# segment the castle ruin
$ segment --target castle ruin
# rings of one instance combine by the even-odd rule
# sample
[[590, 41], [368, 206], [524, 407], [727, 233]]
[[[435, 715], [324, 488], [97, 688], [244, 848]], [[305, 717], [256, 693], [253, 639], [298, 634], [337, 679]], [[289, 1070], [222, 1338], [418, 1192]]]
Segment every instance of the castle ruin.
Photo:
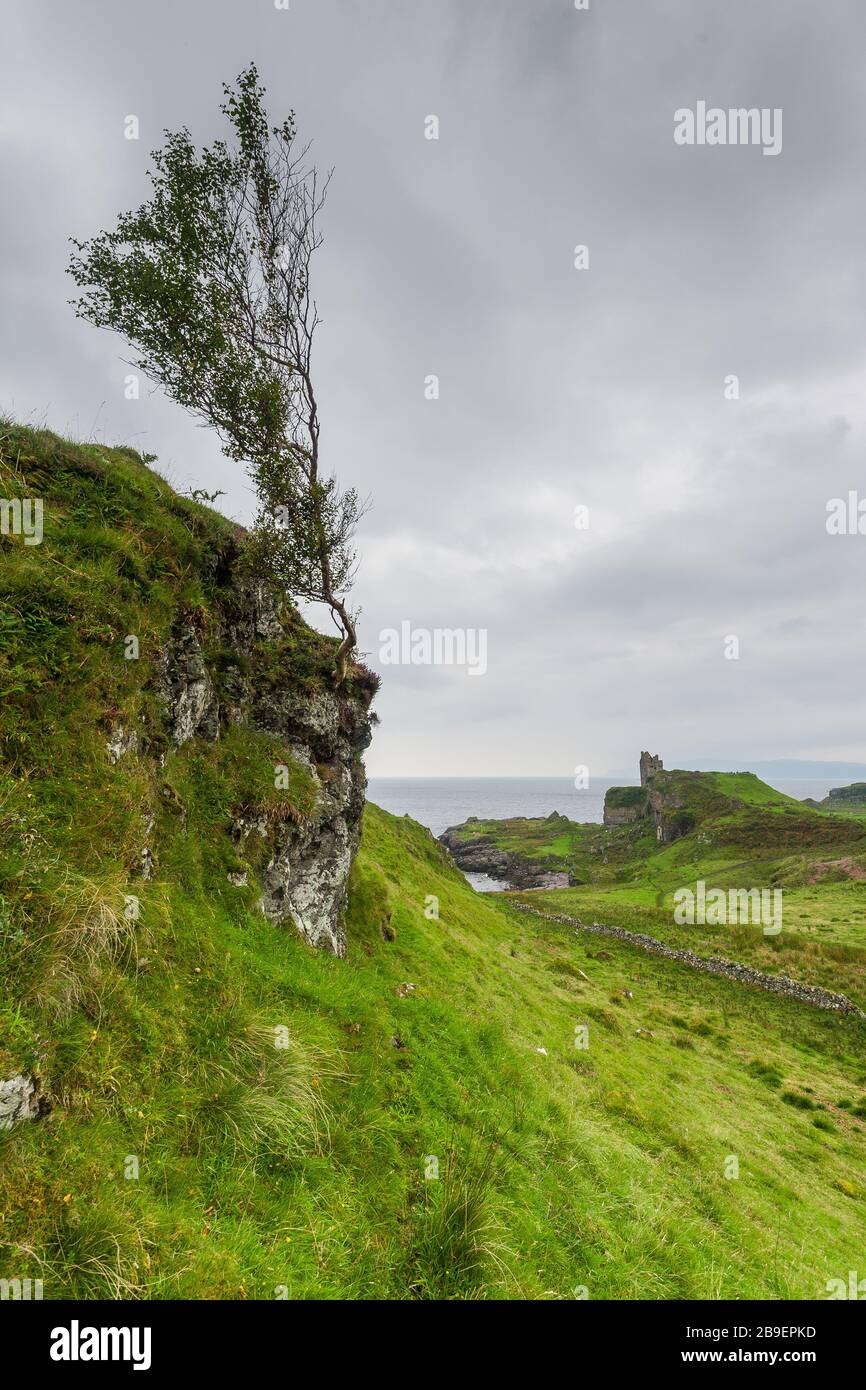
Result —
[[657, 755], [653, 755], [643, 750], [640, 755], [639, 770], [640, 768], [640, 780], [641, 786], [646, 786], [648, 782], [656, 773], [664, 770], [662, 759]]
[[658, 838], [662, 840], [666, 838], [663, 826], [662, 797], [658, 792], [654, 792], [651, 785], [657, 774], [664, 772], [662, 758], [643, 750], [639, 760], [640, 786], [608, 787], [605, 797], [603, 823], [607, 826], [623, 826], [651, 816], [655, 821]]

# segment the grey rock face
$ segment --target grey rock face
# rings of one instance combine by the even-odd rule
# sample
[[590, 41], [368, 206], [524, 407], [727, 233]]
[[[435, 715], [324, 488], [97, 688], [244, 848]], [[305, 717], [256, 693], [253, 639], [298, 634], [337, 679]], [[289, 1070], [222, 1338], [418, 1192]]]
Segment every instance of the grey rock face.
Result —
[[115, 765], [128, 753], [137, 751], [139, 746], [139, 736], [137, 731], [127, 729], [121, 724], [117, 724], [112, 728], [106, 746], [110, 764]]
[[245, 576], [234, 579], [233, 590], [236, 602], [234, 613], [226, 628], [228, 645], [239, 651], [248, 651], [257, 639], [278, 640], [283, 631], [279, 600], [271, 588], [263, 581]]
[[280, 923], [291, 922], [310, 944], [340, 957], [345, 956], [347, 945], [340, 919], [344, 905], [350, 869], [357, 846], [357, 833], [346, 815], [337, 815], [328, 823], [322, 822], [309, 833], [288, 836], [276, 850], [263, 875], [261, 909], [270, 920]]
[[[199, 636], [191, 622], [179, 617], [160, 660], [156, 683], [168, 731], [175, 744], [182, 745], [194, 736], [216, 741], [222, 729], [243, 724], [278, 737], [296, 760], [309, 771], [317, 790], [312, 816], [269, 825], [251, 823], [238, 816], [228, 829], [240, 849], [253, 831], [267, 839], [271, 855], [261, 876], [261, 911], [276, 924], [291, 924], [310, 945], [344, 957], [347, 946], [342, 920], [352, 862], [358, 846], [366, 783], [361, 754], [371, 740], [369, 706], [373, 691], [348, 696], [344, 690], [303, 689], [288, 663], [285, 669], [258, 682], [254, 673], [256, 652], [263, 642], [279, 641], [296, 615], [267, 584], [226, 573], [224, 619], [219, 631], [208, 631], [208, 643], [241, 659], [220, 678], [207, 666]], [[240, 873], [228, 875], [234, 886], [244, 886]]]
[[38, 1119], [52, 1108], [46, 1098], [40, 1094], [39, 1083], [34, 1076], [22, 1073], [0, 1082], [0, 1131], [10, 1129], [19, 1122]]
[[342, 957], [346, 954], [346, 940], [341, 922], [351, 866], [357, 849], [367, 781], [360, 755], [371, 740], [366, 705], [329, 690], [305, 697], [289, 689], [252, 697], [250, 716], [252, 726], [281, 737], [309, 770], [317, 785], [316, 808], [311, 820], [298, 824], [285, 821], [271, 830], [272, 856], [262, 876], [261, 910], [274, 922], [291, 922], [310, 944]]
[[172, 639], [163, 652], [157, 680], [158, 692], [164, 708], [169, 732], [174, 742], [180, 746], [197, 734], [214, 740], [219, 734], [219, 717], [218, 702], [212, 679], [206, 666], [197, 632], [189, 621], [181, 621], [176, 624]]

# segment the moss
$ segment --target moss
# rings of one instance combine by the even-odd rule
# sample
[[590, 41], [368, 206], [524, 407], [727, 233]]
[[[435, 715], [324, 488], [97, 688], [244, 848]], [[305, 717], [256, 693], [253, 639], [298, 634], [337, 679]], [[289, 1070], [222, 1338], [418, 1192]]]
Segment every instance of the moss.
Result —
[[647, 800], [647, 792], [645, 787], [639, 786], [609, 787], [605, 794], [605, 805], [612, 809], [620, 809], [644, 806]]

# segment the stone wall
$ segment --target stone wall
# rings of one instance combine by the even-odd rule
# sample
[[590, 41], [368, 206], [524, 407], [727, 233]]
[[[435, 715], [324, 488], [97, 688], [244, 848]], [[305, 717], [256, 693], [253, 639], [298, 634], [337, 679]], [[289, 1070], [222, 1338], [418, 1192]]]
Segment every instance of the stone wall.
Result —
[[603, 825], [608, 826], [618, 826], [635, 822], [645, 814], [645, 806], [636, 806], [612, 807], [608, 805], [606, 800], [603, 813]]
[[717, 957], [702, 958], [690, 950], [673, 948], [646, 934], [631, 932], [625, 929], [596, 923], [589, 924], [568, 915], [546, 913], [524, 904], [511, 903], [515, 910], [574, 927], [578, 931], [583, 931], [615, 938], [627, 944], [698, 970], [789, 997], [799, 1002], [815, 1007], [865, 1019], [866, 1014], [845, 996], [794, 980], [784, 975], [770, 975], [729, 960]]

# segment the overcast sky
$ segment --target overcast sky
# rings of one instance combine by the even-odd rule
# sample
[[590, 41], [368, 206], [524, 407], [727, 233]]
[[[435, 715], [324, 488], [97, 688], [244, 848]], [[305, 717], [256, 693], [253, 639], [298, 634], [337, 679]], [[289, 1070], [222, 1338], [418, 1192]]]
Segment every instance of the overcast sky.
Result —
[[[668, 763], [782, 757], [863, 759], [866, 536], [826, 534], [827, 500], [866, 489], [864, 228], [866, 224], [866, 5], [857, 0], [591, 0], [588, 12], [568, 0], [291, 0], [286, 12], [269, 0], [3, 1], [0, 409], [65, 433], [149, 450], [177, 487], [225, 488], [224, 510], [244, 521], [252, 515], [250, 485], [210, 435], [150, 388], [126, 401], [124, 345], [72, 316], [67, 237], [92, 235], [148, 196], [148, 152], [181, 123], [206, 143], [220, 133], [220, 86], [254, 58], [276, 117], [291, 107], [320, 167], [335, 167], [316, 270], [321, 327], [316, 358], [324, 460], [373, 502], [360, 533], [360, 644], [383, 677], [371, 774], [561, 774], [629, 767], [647, 747]], [[380, 665], [380, 632], [408, 620], [413, 627], [486, 629], [488, 670]], [[759, 146], [676, 145], [674, 112], [697, 105], [782, 109], [782, 152], [768, 158]], [[124, 139], [126, 116], [139, 117], [140, 140]], [[589, 246], [589, 269], [574, 269], [576, 245]], [[425, 400], [425, 377], [439, 377], [440, 399]], [[739, 660], [725, 659], [725, 638], [739, 638]], [[425, 139], [427, 116], [438, 116], [439, 140]], [[729, 375], [739, 377], [739, 400], [724, 398]], [[589, 529], [574, 528], [578, 505], [589, 508]]]

